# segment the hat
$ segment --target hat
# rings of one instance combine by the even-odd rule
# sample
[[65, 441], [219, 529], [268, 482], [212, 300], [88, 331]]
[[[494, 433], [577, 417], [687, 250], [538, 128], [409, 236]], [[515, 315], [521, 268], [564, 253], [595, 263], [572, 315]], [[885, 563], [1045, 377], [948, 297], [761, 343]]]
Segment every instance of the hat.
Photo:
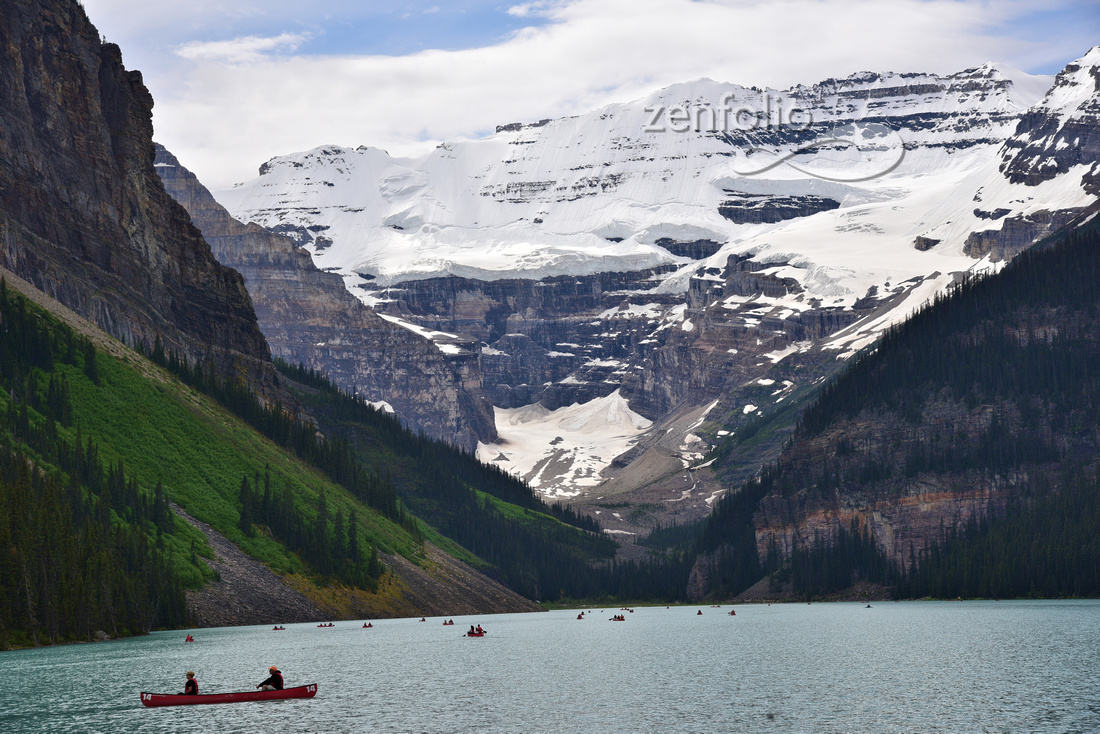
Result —
[[269, 666], [269, 671], [276, 671], [278, 670], [277, 666], [273, 665], [271, 666]]

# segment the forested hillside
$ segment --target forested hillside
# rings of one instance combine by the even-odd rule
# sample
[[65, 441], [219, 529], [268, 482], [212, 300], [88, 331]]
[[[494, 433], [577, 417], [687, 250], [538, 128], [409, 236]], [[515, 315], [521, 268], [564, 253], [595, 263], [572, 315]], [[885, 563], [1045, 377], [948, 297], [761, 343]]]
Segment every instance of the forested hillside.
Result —
[[[0, 409], [6, 420], [0, 434], [2, 495], [0, 541], [13, 552], [0, 558], [0, 646], [92, 638], [100, 629], [112, 637], [187, 623], [183, 589], [199, 588], [215, 576], [202, 558], [211, 554], [203, 536], [168, 508], [173, 501], [320, 602], [330, 598], [310, 592], [338, 584], [353, 596], [353, 609], [379, 617], [403, 608], [384, 568], [379, 554], [398, 555], [430, 568], [423, 544], [427, 540], [531, 598], [598, 597], [613, 593], [648, 595], [647, 566], [609, 564], [616, 545], [591, 521], [542, 502], [523, 483], [446, 444], [412, 434], [394, 419], [334, 389], [322, 376], [283, 365], [285, 383], [309, 401], [321, 425], [262, 401], [245, 386], [221, 380], [204, 366], [190, 364], [156, 342], [147, 359], [100, 334], [96, 343], [31, 303], [0, 280]], [[662, 596], [678, 593], [666, 585]]]
[[183, 624], [187, 618], [182, 585], [201, 580], [201, 568], [194, 556], [195, 538], [173, 533], [174, 523], [162, 485], [141, 487], [122, 462], [102, 459], [98, 443], [75, 426], [71, 381], [100, 382], [96, 351], [91, 342], [48, 320], [0, 282], [0, 397], [5, 419], [0, 430], [0, 549], [0, 646], [90, 638], [100, 630], [112, 635], [136, 633], [157, 626]]
[[720, 501], [699, 542], [697, 571], [711, 594], [737, 593], [766, 573], [773, 573], [773, 585], [803, 596], [833, 592], [861, 579], [892, 586], [903, 596], [1044, 596], [1100, 594], [1100, 546], [1093, 531], [1100, 521], [1097, 463], [1100, 446], [1100, 233], [1090, 224], [1019, 255], [998, 274], [966, 281], [889, 333], [873, 351], [860, 358], [805, 411], [789, 447], [760, 477]]
[[607, 581], [600, 581], [592, 564], [612, 559], [617, 544], [601, 532], [596, 522], [560, 505], [547, 505], [525, 483], [498, 469], [481, 463], [472, 456], [446, 442], [417, 435], [386, 414], [338, 390], [325, 377], [312, 370], [277, 362], [281, 374], [293, 383], [295, 396], [315, 414], [325, 432], [348, 442], [355, 456], [384, 475], [415, 515], [485, 560], [484, 570], [529, 598], [554, 601], [562, 596], [578, 598], [607, 594]]
[[[401, 600], [371, 593], [384, 572], [377, 553], [395, 554], [423, 563], [422, 524], [406, 513], [389, 485], [338, 448], [294, 427], [277, 406], [263, 408], [248, 390], [231, 388], [211, 377], [217, 395], [280, 439], [269, 440], [237, 418], [222, 405], [104, 335], [97, 336], [101, 347], [29, 302], [0, 279], [0, 438], [0, 543], [11, 551], [0, 555], [0, 646], [91, 637], [99, 630], [113, 637], [186, 623], [183, 589], [200, 587], [215, 575], [201, 558], [211, 553], [203, 535], [168, 509], [173, 501], [307, 592], [336, 582], [358, 591], [359, 605], [381, 616]], [[304, 458], [295, 458], [280, 442]]]

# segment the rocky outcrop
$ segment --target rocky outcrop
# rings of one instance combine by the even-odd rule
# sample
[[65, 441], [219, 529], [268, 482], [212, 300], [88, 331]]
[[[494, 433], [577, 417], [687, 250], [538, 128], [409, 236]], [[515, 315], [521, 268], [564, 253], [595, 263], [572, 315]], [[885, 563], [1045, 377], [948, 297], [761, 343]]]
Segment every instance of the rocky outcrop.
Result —
[[870, 532], [878, 546], [897, 568], [907, 568], [911, 558], [920, 558], [942, 539], [944, 533], [965, 527], [967, 523], [1003, 514], [1010, 500], [1018, 496], [1018, 488], [1010, 483], [992, 483], [979, 477], [955, 477], [944, 483], [941, 478], [913, 482], [902, 496], [868, 502], [865, 498], [839, 492], [825, 499], [806, 491], [788, 499], [772, 495], [761, 502], [755, 521], [758, 554], [764, 559], [773, 549], [786, 558], [794, 548], [810, 548], [822, 542], [830, 542], [841, 529], [849, 530], [853, 525]]
[[158, 145], [155, 166], [169, 193], [189, 212], [219, 261], [241, 272], [252, 299], [260, 327], [276, 356], [323, 372], [342, 388], [370, 401], [386, 401], [402, 420], [415, 429], [473, 451], [478, 441], [493, 441], [496, 436], [491, 404], [481, 388], [481, 369], [476, 345], [468, 340], [455, 340], [446, 354], [434, 341], [382, 318], [349, 293], [338, 275], [318, 270], [307, 253], [287, 237], [233, 219], [192, 174], [169, 151]]
[[1100, 158], [1100, 50], [1098, 45], [1082, 58], [1068, 65], [1057, 75], [1054, 85], [1042, 102], [1029, 110], [1021, 117], [1014, 134], [1004, 144], [1000, 169], [1009, 181], [1034, 186], [1063, 174], [1077, 166], [1088, 166], [1095, 175]]
[[425, 567], [418, 566], [399, 556], [383, 556], [384, 561], [395, 582], [402, 590], [402, 607], [394, 610], [393, 616], [491, 614], [545, 611], [539, 605], [495, 582], [466, 564], [453, 558], [430, 544], [425, 544], [426, 560]]
[[685, 257], [695, 260], [703, 260], [710, 257], [719, 251], [724, 244], [710, 239], [703, 239], [680, 241], [664, 237], [656, 239], [654, 244], [664, 248], [678, 257]]
[[222, 534], [185, 512], [174, 504], [172, 508], [176, 514], [203, 534], [214, 553], [214, 558], [206, 561], [207, 565], [217, 573], [217, 579], [200, 589], [187, 591], [187, 604], [190, 623], [196, 627], [209, 627], [313, 621], [332, 617], [331, 610], [323, 610], [261, 563], [245, 554]]
[[1076, 218], [1085, 209], [1077, 208], [1055, 211], [1042, 211], [1005, 219], [1000, 229], [976, 231], [970, 234], [964, 243], [963, 250], [965, 254], [975, 258], [989, 257], [994, 262], [1008, 260], [1040, 239], [1056, 231]]
[[720, 204], [718, 210], [722, 216], [737, 224], [764, 223], [774, 223], [790, 219], [808, 216], [820, 212], [840, 208], [840, 202], [829, 198], [812, 195], [797, 196], [752, 194], [728, 190], [724, 192], [729, 197]]
[[76, 0], [11, 0], [0, 14], [0, 263], [118, 339], [150, 348], [158, 335], [166, 346], [193, 361], [212, 362], [222, 376], [243, 378], [263, 392], [274, 384], [274, 370], [241, 276], [218, 262], [184, 210], [167, 195], [153, 167], [152, 100], [138, 72], [125, 70], [118, 47], [104, 42]]
[[954, 530], [964, 528], [967, 523], [1004, 514], [1006, 507], [1040, 476], [1054, 479], [1060, 470], [1057, 463], [1024, 463], [1013, 471], [994, 473], [978, 469], [953, 471], [913, 470], [915, 457], [946, 446], [973, 443], [1007, 425], [1011, 431], [1028, 431], [1013, 404], [1006, 401], [972, 408], [948, 400], [926, 406], [919, 421], [906, 420], [891, 412], [839, 422], [823, 433], [790, 446], [781, 457], [784, 475], [778, 487], [760, 501], [754, 519], [757, 549], [762, 559], [774, 552], [784, 559], [796, 548], [809, 548], [832, 542], [840, 530], [850, 530], [853, 525], [868, 532], [896, 568], [906, 568]]

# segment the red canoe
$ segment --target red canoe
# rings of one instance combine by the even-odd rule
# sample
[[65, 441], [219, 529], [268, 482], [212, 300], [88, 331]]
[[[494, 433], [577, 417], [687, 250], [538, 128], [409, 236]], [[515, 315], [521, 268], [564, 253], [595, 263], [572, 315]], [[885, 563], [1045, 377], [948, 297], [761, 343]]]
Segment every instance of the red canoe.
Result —
[[317, 684], [310, 684], [281, 690], [267, 691], [253, 691], [197, 695], [163, 694], [144, 692], [140, 694], [142, 704], [147, 707], [154, 707], [205, 704], [229, 703], [287, 699], [310, 698], [314, 697], [317, 691]]
[[486, 634], [483, 630], [482, 632], [476, 632], [472, 633], [468, 632], [464, 635], [467, 637], [482, 637]]

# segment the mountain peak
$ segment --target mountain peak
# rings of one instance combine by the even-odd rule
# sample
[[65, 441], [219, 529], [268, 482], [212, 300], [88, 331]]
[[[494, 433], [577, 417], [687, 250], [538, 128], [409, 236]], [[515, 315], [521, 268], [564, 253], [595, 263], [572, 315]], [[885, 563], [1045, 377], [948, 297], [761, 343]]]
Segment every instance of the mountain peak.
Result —
[[1004, 145], [1001, 170], [1010, 181], [1035, 186], [1077, 168], [1087, 191], [1100, 194], [1100, 181], [1096, 175], [1097, 163], [1100, 159], [1100, 45], [1067, 66], [1055, 77], [1054, 83], [1040, 102], [1033, 106]]

